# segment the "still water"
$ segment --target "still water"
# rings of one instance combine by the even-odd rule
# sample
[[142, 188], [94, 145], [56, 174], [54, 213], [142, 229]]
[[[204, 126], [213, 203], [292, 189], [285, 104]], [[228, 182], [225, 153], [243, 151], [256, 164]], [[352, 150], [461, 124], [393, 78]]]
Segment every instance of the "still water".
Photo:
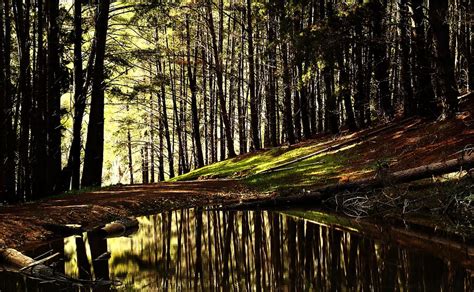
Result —
[[110, 280], [115, 284], [90, 287], [67, 287], [6, 272], [0, 273], [0, 291], [91, 291], [260, 291], [474, 291], [474, 260], [471, 245], [441, 239], [433, 240], [428, 236], [410, 233], [403, 230], [386, 229], [376, 224], [359, 225], [357, 221], [344, 219], [318, 212], [287, 212], [178, 210], [139, 218], [140, 228], [133, 234], [123, 237], [105, 239], [86, 233], [81, 236], [74, 236], [42, 246], [28, 253], [33, 257], [51, 249], [62, 254], [62, 260], [54, 267], [58, 271], [76, 279], [93, 280]]

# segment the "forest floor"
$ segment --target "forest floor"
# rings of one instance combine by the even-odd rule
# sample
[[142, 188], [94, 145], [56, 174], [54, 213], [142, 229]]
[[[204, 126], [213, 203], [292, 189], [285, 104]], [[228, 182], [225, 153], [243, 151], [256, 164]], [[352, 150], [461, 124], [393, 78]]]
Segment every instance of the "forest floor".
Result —
[[[455, 158], [474, 146], [474, 95], [462, 99], [462, 111], [452, 120], [427, 122], [417, 118], [395, 122], [396, 126], [367, 139], [361, 139], [342, 148], [322, 153], [290, 165], [278, 171], [268, 173], [264, 172], [319, 150], [361, 137], [383, 125], [354, 133], [343, 133], [338, 136], [323, 136], [294, 145], [262, 150], [210, 165], [178, 177], [169, 182], [149, 185], [115, 186], [78, 194], [68, 194], [39, 201], [0, 208], [0, 249], [5, 246], [24, 249], [30, 245], [59, 236], [55, 231], [58, 225], [78, 224], [87, 229], [127, 216], [137, 216], [190, 207], [234, 204], [240, 202], [268, 198], [298, 190], [375, 176], [381, 167], [396, 171]], [[474, 240], [474, 186], [472, 178], [465, 174], [457, 173], [408, 184], [390, 186], [369, 192], [337, 194], [325, 202], [323, 208], [338, 211], [348, 216], [358, 218], [371, 217], [408, 220], [417, 224], [433, 226]]]

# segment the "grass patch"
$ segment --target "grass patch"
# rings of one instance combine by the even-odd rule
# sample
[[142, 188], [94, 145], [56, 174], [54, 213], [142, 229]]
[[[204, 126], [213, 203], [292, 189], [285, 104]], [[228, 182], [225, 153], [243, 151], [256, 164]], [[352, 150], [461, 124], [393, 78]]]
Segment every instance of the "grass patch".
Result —
[[291, 149], [284, 147], [280, 147], [241, 156], [212, 164], [169, 180], [172, 181], [180, 181], [195, 180], [201, 177], [204, 178], [233, 178], [256, 174], [259, 172], [263, 171], [305, 155], [312, 153], [325, 147], [327, 143], [318, 143], [307, 146]]
[[347, 153], [343, 152], [338, 152], [330, 154], [324, 154], [318, 155], [291, 165], [291, 168], [273, 173], [261, 174], [256, 174], [245, 179], [244, 182], [248, 185], [260, 191], [271, 191], [305, 187], [330, 183], [332, 183], [338, 180], [339, 171], [344, 165], [347, 160]]
[[[282, 170], [271, 173], [261, 173], [261, 172], [272, 168], [327, 147], [327, 142], [325, 143], [320, 143], [292, 149], [282, 147], [250, 154], [219, 162], [193, 171], [187, 174], [179, 176], [170, 181], [178, 181], [193, 180], [201, 178], [234, 178], [243, 177], [242, 182], [248, 186], [260, 192], [268, 192], [280, 190], [299, 189], [306, 187], [311, 187], [333, 183], [339, 181], [342, 170], [350, 164], [350, 158], [355, 155], [355, 148], [351, 146], [334, 152], [323, 153], [296, 163], [290, 165]], [[372, 166], [370, 165], [357, 171], [369, 171]]]

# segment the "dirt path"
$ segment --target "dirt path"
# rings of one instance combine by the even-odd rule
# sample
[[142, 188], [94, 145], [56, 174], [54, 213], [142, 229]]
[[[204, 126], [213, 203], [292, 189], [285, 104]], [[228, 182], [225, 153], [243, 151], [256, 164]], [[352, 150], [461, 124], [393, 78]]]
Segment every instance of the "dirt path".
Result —
[[264, 197], [265, 195], [253, 192], [235, 180], [213, 180], [209, 181], [179, 182], [175, 183], [163, 183], [148, 185], [120, 186], [78, 195], [70, 195], [19, 205], [0, 208], [0, 248], [9, 247], [23, 249], [33, 244], [60, 236], [48, 230], [45, 226], [52, 224], [78, 224], [88, 229], [126, 216], [137, 216], [175, 209], [193, 207], [216, 204], [229, 203]]

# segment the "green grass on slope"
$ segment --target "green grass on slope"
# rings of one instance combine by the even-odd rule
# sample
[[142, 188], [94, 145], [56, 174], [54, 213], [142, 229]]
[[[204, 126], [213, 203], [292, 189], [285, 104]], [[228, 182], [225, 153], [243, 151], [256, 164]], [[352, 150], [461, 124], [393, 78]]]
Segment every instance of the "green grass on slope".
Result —
[[342, 169], [350, 163], [348, 159], [354, 155], [353, 148], [349, 147], [335, 152], [324, 153], [290, 165], [288, 167], [276, 172], [263, 174], [260, 172], [302, 156], [309, 154], [327, 146], [320, 143], [298, 148], [287, 150], [281, 148], [277, 148], [261, 152], [216, 163], [175, 178], [171, 181], [195, 180], [201, 177], [208, 178], [226, 178], [245, 177], [242, 182], [260, 191], [272, 191], [286, 189], [306, 187], [331, 183], [337, 181]]
[[292, 160], [297, 157], [303, 156], [314, 152], [325, 147], [327, 143], [318, 143], [303, 147], [288, 150], [283, 147], [275, 148], [253, 154], [248, 154], [242, 157], [238, 157], [212, 164], [177, 177], [169, 181], [178, 181], [195, 180], [201, 177], [224, 178], [231, 178], [240, 177], [244, 175], [254, 174]]
[[273, 173], [261, 174], [257, 174], [246, 178], [244, 182], [248, 185], [262, 191], [274, 191], [278, 189], [288, 189], [298, 187], [305, 187], [335, 182], [341, 168], [344, 167], [344, 163], [347, 159], [347, 154], [344, 150], [339, 152], [328, 154], [322, 154], [291, 165], [289, 169], [281, 170]]

